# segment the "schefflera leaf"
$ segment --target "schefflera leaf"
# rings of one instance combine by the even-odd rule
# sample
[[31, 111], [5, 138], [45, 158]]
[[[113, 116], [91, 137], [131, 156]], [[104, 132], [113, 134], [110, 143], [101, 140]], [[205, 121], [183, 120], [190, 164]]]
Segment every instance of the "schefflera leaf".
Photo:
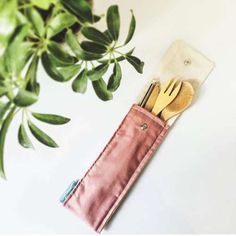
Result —
[[16, 76], [20, 74], [23, 68], [28, 60], [32, 54], [32, 44], [29, 42], [25, 42], [24, 40], [27, 35], [29, 29], [29, 25], [25, 24], [23, 25], [19, 25], [12, 36], [4, 55], [4, 60], [6, 71], [10, 74], [12, 74]]
[[109, 32], [112, 37], [114, 41], [117, 41], [119, 37], [120, 27], [120, 17], [119, 10], [117, 5], [112, 5], [114, 6], [110, 6], [107, 11], [107, 18], [106, 16], [107, 25]]
[[61, 65], [65, 66], [68, 65], [72, 65], [76, 63], [78, 60], [74, 57], [69, 54], [63, 47], [61, 44], [51, 41], [48, 45], [48, 50], [52, 56], [56, 64]]
[[76, 22], [76, 18], [72, 15], [67, 13], [60, 13], [52, 19], [49, 23], [47, 31], [47, 38], [50, 38], [54, 36], [59, 33], [66, 28], [70, 27], [71, 26]]
[[96, 67], [91, 70], [88, 71], [87, 75], [90, 80], [93, 81], [99, 80], [107, 71], [109, 66], [109, 64], [102, 64]]
[[61, 66], [57, 66], [57, 62], [49, 53], [45, 52], [42, 55], [42, 63], [45, 70], [50, 77], [55, 80], [59, 82], [64, 82], [68, 81], [74, 77], [79, 71], [81, 69], [81, 65], [80, 64]]
[[129, 63], [134, 67], [136, 71], [142, 74], [143, 72], [144, 62], [143, 62], [138, 58], [134, 56], [130, 55], [127, 55], [126, 58]]
[[6, 178], [5, 174], [4, 163], [4, 150], [6, 135], [9, 127], [11, 123], [14, 116], [14, 113], [16, 109], [15, 105], [9, 112], [6, 117], [4, 121], [1, 126], [0, 135], [0, 177], [4, 178], [4, 179]]
[[81, 32], [86, 38], [98, 43], [102, 44], [103, 45], [108, 45], [110, 44], [110, 40], [109, 39], [105, 34], [93, 27], [83, 27], [81, 30]]
[[56, 3], [57, 0], [31, 0], [32, 4], [38, 7], [39, 8], [46, 10], [49, 8], [52, 3]]
[[93, 16], [92, 12], [91, 7], [87, 0], [61, 0], [62, 5], [72, 14], [77, 17], [80, 21], [84, 22], [88, 22], [93, 23]]
[[135, 31], [136, 25], [136, 21], [132, 10], [131, 9], [131, 14], [132, 14], [130, 23], [129, 28], [128, 34], [126, 39], [125, 41], [125, 45], [129, 43], [133, 36]]
[[74, 65], [63, 67], [58, 67], [58, 70], [61, 75], [65, 78], [67, 78], [71, 79], [80, 71], [81, 67], [81, 65], [80, 64], [76, 64]]
[[25, 107], [29, 106], [33, 104], [38, 100], [38, 96], [33, 92], [32, 92], [22, 89], [21, 88], [13, 100], [15, 104], [16, 105], [20, 107]]
[[77, 59], [86, 61], [97, 60], [103, 57], [103, 54], [94, 53], [86, 51], [81, 48], [80, 44], [77, 39], [77, 38], [73, 33], [71, 29], [69, 29], [66, 34], [66, 41], [68, 45], [71, 49], [77, 58]]
[[24, 125], [22, 124], [21, 124], [18, 131], [18, 141], [22, 147], [27, 148], [33, 148], [32, 142], [30, 140], [25, 129]]
[[47, 146], [54, 148], [58, 147], [57, 143], [49, 136], [35, 125], [30, 121], [28, 119], [28, 126], [32, 134], [38, 141]]
[[108, 86], [107, 86], [109, 91], [113, 92], [117, 90], [120, 84], [120, 82], [122, 77], [122, 73], [121, 68], [118, 62], [117, 62], [114, 64], [113, 73], [110, 77], [108, 82]]
[[39, 59], [40, 58], [36, 55], [35, 55], [32, 60], [29, 66], [25, 76], [26, 86], [26, 90], [34, 93], [38, 95], [39, 94], [40, 86], [38, 82], [37, 81], [37, 71]]
[[87, 89], [88, 79], [87, 75], [87, 71], [85, 69], [80, 72], [80, 73], [75, 79], [72, 84], [72, 88], [74, 92], [82, 93], [83, 94], [85, 93]]
[[96, 94], [101, 100], [106, 101], [111, 100], [113, 97], [112, 93], [107, 89], [107, 85], [103, 79], [101, 77], [99, 80], [93, 81], [92, 82], [93, 87]]
[[113, 39], [110, 33], [109, 34], [109, 30], [108, 29], [104, 31], [103, 34], [107, 36], [106, 37], [109, 39], [110, 45], [113, 41]]
[[106, 52], [107, 52], [107, 48], [104, 46], [100, 44], [94, 42], [88, 41], [84, 41], [82, 42], [81, 43], [81, 48], [86, 51], [93, 53], [102, 54]]
[[30, 7], [25, 9], [25, 13], [37, 36], [42, 37], [45, 33], [44, 21], [43, 20], [41, 16], [37, 10], [33, 7]]
[[4, 95], [5, 95], [8, 90], [7, 88], [0, 85], [0, 97]]
[[11, 101], [10, 101], [6, 103], [1, 102], [0, 105], [0, 126], [2, 122], [5, 116], [5, 115], [10, 107], [11, 105]]
[[0, 30], [1, 28], [0, 37], [0, 56], [2, 56], [8, 44], [8, 41], [10, 37], [14, 31], [15, 27], [17, 24], [17, 18], [16, 20], [17, 12], [17, 0], [9, 0], [7, 1], [0, 1]]
[[62, 125], [67, 123], [71, 120], [69, 118], [53, 114], [49, 114], [37, 113], [33, 112], [32, 115], [32, 116], [40, 121], [50, 124], [57, 125]]

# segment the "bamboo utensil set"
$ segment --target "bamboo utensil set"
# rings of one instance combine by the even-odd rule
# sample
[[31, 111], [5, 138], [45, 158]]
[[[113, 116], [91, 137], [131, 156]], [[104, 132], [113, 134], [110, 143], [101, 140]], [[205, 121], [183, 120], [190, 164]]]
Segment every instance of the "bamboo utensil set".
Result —
[[145, 108], [146, 110], [151, 111], [154, 115], [159, 116], [162, 120], [166, 121], [187, 109], [191, 104], [193, 97], [194, 93], [194, 89], [190, 83], [186, 81], [181, 81], [176, 79], [172, 79], [167, 81], [161, 89], [160, 86], [160, 82], [156, 81], [151, 84], [142, 101], [140, 106]]

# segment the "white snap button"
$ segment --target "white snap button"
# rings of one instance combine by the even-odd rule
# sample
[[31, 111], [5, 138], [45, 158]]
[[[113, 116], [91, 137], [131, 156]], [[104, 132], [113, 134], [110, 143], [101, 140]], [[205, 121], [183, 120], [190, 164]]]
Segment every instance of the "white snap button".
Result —
[[191, 62], [192, 64], [191, 59], [185, 59], [184, 61], [184, 65], [186, 65], [186, 66], [191, 64]]

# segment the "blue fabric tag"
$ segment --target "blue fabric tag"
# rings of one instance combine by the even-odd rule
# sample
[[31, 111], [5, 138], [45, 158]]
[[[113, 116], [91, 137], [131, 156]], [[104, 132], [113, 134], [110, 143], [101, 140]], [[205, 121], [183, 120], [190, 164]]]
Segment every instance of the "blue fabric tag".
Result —
[[79, 181], [80, 180], [76, 180], [72, 181], [72, 182], [68, 187], [61, 197], [60, 198], [60, 202], [63, 203], [64, 203], [67, 198], [73, 190]]

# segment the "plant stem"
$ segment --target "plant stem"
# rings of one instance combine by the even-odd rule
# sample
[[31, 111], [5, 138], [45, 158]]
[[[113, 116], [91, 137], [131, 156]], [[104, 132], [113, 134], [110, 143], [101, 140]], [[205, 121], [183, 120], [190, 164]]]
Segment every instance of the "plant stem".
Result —
[[113, 53], [110, 53], [109, 56], [109, 60], [108, 64], [110, 65], [111, 59]]
[[85, 61], [85, 70], [89, 69], [88, 68], [88, 63], [89, 62]]
[[14, 116], [22, 109], [20, 108], [19, 108], [15, 111]]
[[93, 62], [91, 60], [90, 62], [92, 66], [93, 69], [95, 67]]
[[115, 62], [117, 62], [116, 58], [113, 52], [112, 55]]
[[16, 106], [15, 106], [13, 107], [12, 107], [4, 121], [1, 128], [0, 137], [0, 177], [6, 179], [4, 167], [4, 150], [6, 135], [9, 127], [14, 117], [14, 112], [16, 108]]
[[21, 119], [21, 124], [24, 124], [24, 121], [25, 109], [22, 110]]
[[114, 49], [118, 49], [126, 45], [123, 44], [122, 45], [115, 47], [114, 48]]
[[125, 57], [126, 57], [126, 55], [116, 50], [115, 51], [115, 52]]
[[23, 110], [25, 110], [26, 117], [27, 115], [27, 120], [30, 120], [30, 117], [29, 112], [31, 115], [31, 110], [30, 112], [27, 108]]

